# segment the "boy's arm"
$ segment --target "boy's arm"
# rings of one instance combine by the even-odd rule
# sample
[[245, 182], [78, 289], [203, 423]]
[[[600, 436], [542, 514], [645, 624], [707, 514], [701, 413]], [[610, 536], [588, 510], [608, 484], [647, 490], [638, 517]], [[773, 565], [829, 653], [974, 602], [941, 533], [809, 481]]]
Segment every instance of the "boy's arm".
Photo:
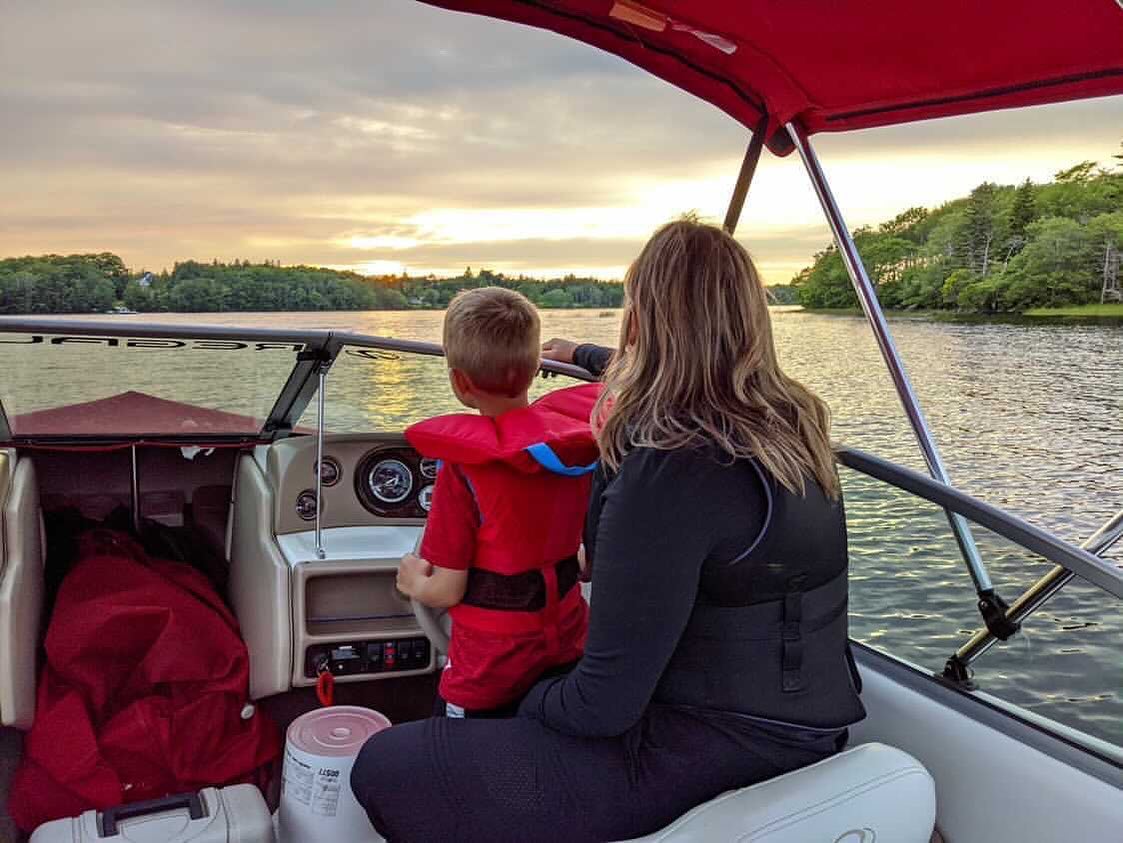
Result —
[[397, 577], [398, 588], [404, 594], [432, 608], [448, 608], [460, 602], [466, 590], [468, 574], [475, 552], [476, 535], [479, 524], [479, 513], [471, 488], [463, 474], [452, 463], [442, 463], [437, 477], [419, 554], [408, 553], [402, 558]]
[[399, 591], [431, 608], [444, 609], [458, 604], [463, 597], [467, 585], [468, 571], [434, 566], [414, 554], [410, 553], [405, 555], [401, 561], [397, 577]]

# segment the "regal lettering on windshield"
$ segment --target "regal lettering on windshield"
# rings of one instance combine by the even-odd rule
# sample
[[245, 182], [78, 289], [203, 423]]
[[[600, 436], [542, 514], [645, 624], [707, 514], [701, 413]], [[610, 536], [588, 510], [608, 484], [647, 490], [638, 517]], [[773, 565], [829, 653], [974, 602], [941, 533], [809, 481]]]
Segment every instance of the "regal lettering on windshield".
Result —
[[152, 338], [130, 338], [89, 336], [13, 335], [0, 334], [0, 344], [19, 344], [26, 345], [47, 344], [56, 346], [67, 345], [99, 345], [107, 347], [149, 350], [210, 350], [233, 351], [243, 350], [262, 351], [283, 351], [297, 354], [306, 348], [303, 343], [249, 342], [230, 340], [187, 340]]

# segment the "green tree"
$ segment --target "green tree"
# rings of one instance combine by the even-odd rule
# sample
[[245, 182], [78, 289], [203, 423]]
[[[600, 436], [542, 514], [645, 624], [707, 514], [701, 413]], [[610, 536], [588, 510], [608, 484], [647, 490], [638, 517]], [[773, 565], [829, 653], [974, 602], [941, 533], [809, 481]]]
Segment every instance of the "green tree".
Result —
[[1017, 188], [1009, 217], [1009, 234], [1013, 237], [1025, 238], [1027, 226], [1037, 218], [1037, 212], [1034, 187], [1030, 180], [1026, 179], [1024, 183]]
[[1020, 310], [1032, 307], [1047, 307], [1087, 303], [1098, 298], [1099, 289], [1096, 262], [1097, 246], [1087, 226], [1067, 218], [1053, 217], [1040, 220], [1029, 226], [1030, 240], [1022, 252], [1012, 259], [1005, 274], [1008, 285], [1004, 293], [1005, 302], [1010, 308]]
[[1092, 177], [1093, 172], [1096, 168], [1096, 162], [1087, 160], [1064, 170], [1058, 171], [1054, 176], [1054, 182], [1061, 184], [1083, 184], [1088, 182]]
[[573, 306], [573, 300], [572, 295], [565, 289], [559, 288], [548, 291], [542, 296], [541, 305], [546, 308], [568, 308]]
[[985, 278], [990, 268], [993, 248], [998, 231], [998, 185], [986, 182], [974, 188], [968, 200], [964, 220], [957, 239], [958, 265], [967, 268]]

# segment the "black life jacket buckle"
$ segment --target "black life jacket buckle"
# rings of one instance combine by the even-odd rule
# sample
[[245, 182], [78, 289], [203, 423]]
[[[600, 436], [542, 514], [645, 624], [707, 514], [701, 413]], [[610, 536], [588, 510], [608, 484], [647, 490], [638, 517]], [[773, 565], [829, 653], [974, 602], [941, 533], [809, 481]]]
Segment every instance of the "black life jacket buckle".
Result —
[[801, 574], [791, 578], [789, 582], [789, 590], [784, 599], [781, 627], [781, 689], [785, 694], [804, 690], [805, 686], [802, 673], [803, 647], [801, 626], [803, 611], [803, 587], [806, 576]]

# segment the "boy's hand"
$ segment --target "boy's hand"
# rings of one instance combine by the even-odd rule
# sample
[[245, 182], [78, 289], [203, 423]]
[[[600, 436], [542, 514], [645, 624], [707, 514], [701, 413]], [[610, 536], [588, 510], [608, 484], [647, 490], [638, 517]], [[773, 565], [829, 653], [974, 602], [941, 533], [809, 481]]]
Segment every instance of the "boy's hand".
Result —
[[569, 340], [558, 338], [552, 338], [542, 345], [542, 358], [572, 364], [574, 360], [574, 354], [578, 344]]
[[399, 591], [411, 598], [416, 598], [418, 590], [433, 573], [433, 567], [429, 562], [412, 553], [407, 553], [402, 557], [396, 579], [396, 584]]

